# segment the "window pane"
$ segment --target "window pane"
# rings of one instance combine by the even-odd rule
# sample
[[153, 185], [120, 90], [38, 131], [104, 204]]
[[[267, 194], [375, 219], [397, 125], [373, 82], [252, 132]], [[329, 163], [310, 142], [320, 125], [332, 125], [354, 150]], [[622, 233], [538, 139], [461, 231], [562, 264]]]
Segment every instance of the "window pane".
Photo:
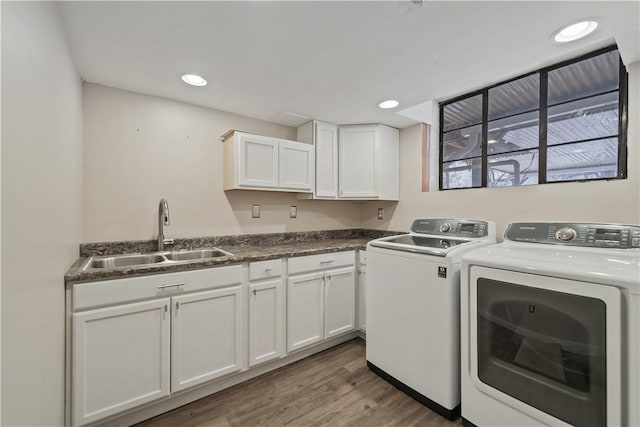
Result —
[[617, 175], [618, 163], [618, 138], [613, 138], [558, 146], [548, 148], [547, 161], [547, 181], [551, 182], [605, 178], [612, 178]]
[[616, 50], [585, 60], [553, 70], [548, 73], [548, 105], [552, 105], [574, 99], [593, 95], [607, 91], [614, 90], [619, 87], [619, 52]]
[[490, 156], [488, 158], [488, 178], [487, 182], [489, 187], [500, 187], [509, 186], [532, 185], [538, 183], [538, 166], [539, 162], [538, 155], [538, 149], [522, 152]]
[[538, 111], [536, 111], [489, 122], [488, 143], [488, 154], [496, 154], [500, 153], [520, 150], [528, 148], [537, 148], [539, 145], [539, 116]]
[[539, 74], [532, 75], [489, 89], [488, 93], [489, 99], [488, 116], [490, 120], [538, 109], [539, 107]]
[[471, 159], [451, 162], [443, 164], [442, 189], [464, 188], [477, 187], [481, 186], [481, 170], [482, 162], [480, 158]]
[[482, 127], [480, 125], [453, 131], [443, 134], [443, 160], [447, 161], [460, 159], [480, 156], [482, 154], [481, 150], [482, 134]]
[[616, 92], [562, 104], [548, 109], [548, 128], [547, 143], [550, 145], [574, 141], [617, 135], [619, 119], [618, 93]]
[[480, 94], [444, 106], [443, 111], [443, 131], [447, 131], [481, 123], [482, 119], [482, 95]]

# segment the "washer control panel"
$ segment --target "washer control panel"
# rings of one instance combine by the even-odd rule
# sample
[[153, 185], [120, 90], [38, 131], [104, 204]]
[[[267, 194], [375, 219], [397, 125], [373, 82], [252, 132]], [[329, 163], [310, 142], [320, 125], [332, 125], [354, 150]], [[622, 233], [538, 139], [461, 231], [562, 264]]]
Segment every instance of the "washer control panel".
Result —
[[541, 222], [539, 223], [513, 223], [508, 226], [505, 232], [505, 240], [524, 242], [578, 246], [588, 247], [629, 249], [634, 248], [640, 248], [640, 226], [608, 224], [580, 223], [553, 223]]
[[422, 234], [443, 235], [465, 237], [484, 237], [488, 235], [488, 223], [484, 221], [455, 219], [416, 219], [411, 226], [411, 232]]

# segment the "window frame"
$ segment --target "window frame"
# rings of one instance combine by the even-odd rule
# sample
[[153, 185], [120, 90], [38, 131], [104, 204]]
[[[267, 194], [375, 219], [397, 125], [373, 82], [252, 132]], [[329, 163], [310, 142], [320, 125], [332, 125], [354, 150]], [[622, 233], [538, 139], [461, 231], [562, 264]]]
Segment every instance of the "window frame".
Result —
[[[523, 74], [446, 100], [439, 103], [439, 174], [438, 185], [440, 191], [461, 190], [479, 188], [495, 188], [488, 186], [489, 162], [488, 146], [489, 110], [489, 90], [533, 75], [539, 75], [539, 102], [538, 109], [533, 111], [538, 111], [538, 163], [538, 183], [533, 185], [626, 179], [628, 174], [627, 167], [628, 91], [628, 74], [619, 53], [619, 82], [617, 90], [612, 90], [573, 99], [552, 106], [548, 106], [548, 72], [573, 64], [613, 51], [619, 50], [616, 44], [606, 47]], [[618, 92], [618, 154], [617, 165], [618, 169], [615, 177], [596, 178], [555, 181], [547, 181], [547, 155], [548, 147], [547, 140], [548, 112], [551, 107], [567, 102], [572, 102], [614, 92]], [[482, 95], [482, 122], [473, 126], [482, 125], [481, 162], [481, 186], [476, 186], [453, 188], [443, 188], [444, 171], [444, 108], [449, 105], [478, 95]], [[603, 137], [566, 142], [555, 146], [606, 139]], [[450, 160], [446, 163], [464, 160], [471, 160], [477, 157]]]

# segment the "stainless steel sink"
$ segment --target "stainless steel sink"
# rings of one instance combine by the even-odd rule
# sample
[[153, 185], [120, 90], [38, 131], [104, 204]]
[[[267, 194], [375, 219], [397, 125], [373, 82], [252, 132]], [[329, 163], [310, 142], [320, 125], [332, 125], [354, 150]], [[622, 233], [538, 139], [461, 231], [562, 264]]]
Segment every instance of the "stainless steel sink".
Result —
[[126, 255], [120, 256], [100, 257], [91, 258], [86, 268], [111, 268], [126, 267], [140, 265], [154, 264], [164, 262], [165, 258], [161, 255], [153, 254], [147, 255]]
[[222, 257], [231, 256], [231, 254], [225, 251], [215, 248], [213, 249], [201, 249], [184, 251], [172, 252], [165, 255], [168, 260], [175, 261], [197, 260], [200, 259], [217, 258]]
[[162, 252], [147, 254], [113, 255], [115, 256], [98, 256], [89, 258], [82, 267], [81, 270], [96, 269], [119, 268], [132, 267], [157, 264], [169, 264], [192, 261], [221, 258], [226, 257], [231, 257], [234, 255], [217, 248], [204, 248], [199, 249], [169, 252]]

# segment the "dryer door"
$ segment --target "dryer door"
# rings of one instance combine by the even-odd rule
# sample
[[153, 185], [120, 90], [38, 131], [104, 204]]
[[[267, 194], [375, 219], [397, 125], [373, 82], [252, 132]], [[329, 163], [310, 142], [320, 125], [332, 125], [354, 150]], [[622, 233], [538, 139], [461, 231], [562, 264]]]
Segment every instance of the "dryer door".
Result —
[[470, 350], [472, 377], [477, 387], [527, 414], [550, 424], [561, 420], [572, 425], [606, 426], [620, 424], [620, 357], [621, 292], [614, 287], [473, 266], [471, 271], [470, 314], [471, 346]]

